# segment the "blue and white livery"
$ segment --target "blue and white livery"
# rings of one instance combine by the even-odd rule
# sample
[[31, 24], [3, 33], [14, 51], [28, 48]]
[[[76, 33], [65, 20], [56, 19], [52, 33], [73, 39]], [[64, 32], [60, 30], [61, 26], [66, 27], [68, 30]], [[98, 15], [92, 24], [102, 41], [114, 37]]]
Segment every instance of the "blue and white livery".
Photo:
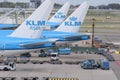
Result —
[[[82, 4], [62, 23], [56, 30], [52, 31], [42, 31], [42, 27], [44, 27], [44, 20], [48, 18], [43, 17], [37, 18], [39, 17], [35, 18], [33, 16], [35, 15], [32, 15], [26, 20], [25, 21], [23, 24], [14, 31], [12, 30], [1, 30], [0, 32], [1, 36], [0, 41], [2, 45], [1, 46], [1, 50], [3, 50], [3, 52], [6, 48], [7, 50], [6, 45], [9, 41], [9, 40], [5, 42], [3, 41], [7, 40], [3, 37], [8, 35], [7, 39], [11, 39], [10, 40], [10, 44], [9, 42], [10, 46], [9, 44], [10, 47], [15, 42], [18, 44], [15, 44], [16, 46], [20, 51], [22, 50], [26, 51], [25, 50], [29, 51], [27, 50], [33, 50], [41, 48], [46, 48], [44, 47], [52, 46], [52, 42], [56, 42], [55, 41], [59, 43], [60, 42], [73, 41], [86, 40], [90, 38], [89, 35], [79, 34], [78, 31], [80, 27], [83, 22], [88, 10], [89, 6], [86, 2]], [[45, 16], [47, 14], [43, 12], [45, 15], [42, 16]], [[47, 0], [50, 1], [52, 0]], [[12, 49], [11, 51], [13, 51]], [[50, 8], [50, 5], [49, 6]]]
[[[42, 30], [42, 27], [45, 25], [44, 22], [45, 21], [47, 20], [50, 14], [54, 4], [54, 0], [47, 0], [43, 3], [42, 4], [42, 5], [35, 10], [32, 15], [25, 20], [18, 28], [10, 33], [11, 34], [5, 35], [5, 33], [1, 33], [4, 35], [0, 35], [0, 55], [5, 55], [18, 54], [26, 52], [35, 51], [41, 48], [44, 48], [53, 46], [53, 41], [51, 40], [44, 39], [40, 39]], [[41, 12], [41, 14], [38, 13]], [[43, 9], [44, 7], [44, 11]]]
[[50, 18], [46, 24], [47, 26], [51, 26], [49, 27], [53, 29], [58, 27], [65, 19], [67, 15], [68, 11], [70, 7], [70, 3], [68, 2], [66, 2], [54, 15]]
[[[47, 21], [45, 24], [46, 26], [52, 29], [57, 28], [65, 19], [67, 15], [68, 11], [70, 7], [70, 6], [69, 2], [66, 2], [53, 16], [48, 20]], [[15, 28], [19, 25], [15, 24], [0, 24], [0, 29], [4, 29], [9, 28], [7, 29]], [[28, 24], [35, 24], [31, 22], [33, 22], [33, 21], [32, 19], [30, 23], [30, 21], [28, 21]], [[41, 15], [41, 13], [42, 12], [38, 11], [39, 15]], [[49, 10], [49, 9], [48, 8], [48, 10]], [[38, 20], [38, 22], [39, 22], [39, 21]]]
[[90, 35], [80, 34], [78, 32], [81, 26], [84, 21], [86, 15], [89, 8], [89, 5], [85, 2], [81, 4], [68, 18], [63, 22], [62, 23], [58, 28], [53, 31], [45, 31], [45, 29], [42, 33], [42, 37], [45, 39], [54, 38], [55, 39], [56, 37], [57, 41], [58, 43], [59, 41], [63, 43], [64, 42], [69, 41], [73, 41], [86, 40], [90, 39]]

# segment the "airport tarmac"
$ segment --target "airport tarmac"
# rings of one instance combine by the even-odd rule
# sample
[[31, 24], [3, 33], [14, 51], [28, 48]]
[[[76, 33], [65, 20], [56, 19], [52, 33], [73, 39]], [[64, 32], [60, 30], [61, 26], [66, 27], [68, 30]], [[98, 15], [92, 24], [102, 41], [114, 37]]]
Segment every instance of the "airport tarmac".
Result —
[[17, 65], [17, 70], [15, 71], [11, 71], [5, 72], [1, 71], [0, 73], [0, 77], [18, 77], [16, 78], [24, 77], [39, 77], [40, 80], [42, 80], [43, 77], [51, 77], [66, 78], [79, 78], [79, 80], [105, 80], [103, 79], [110, 80], [117, 80], [117, 79], [113, 71], [111, 70], [103, 70], [99, 69], [93, 70], [85, 70], [81, 68], [80, 69], [80, 65], [70, 65], [64, 64], [60, 65], [44, 64], [21, 64]]
[[114, 72], [116, 76], [118, 79], [119, 80], [120, 80], [120, 61], [116, 61], [114, 62], [110, 62], [111, 66], [111, 68]]
[[[19, 80], [22, 78], [20, 77], [39, 77], [39, 80], [42, 80], [44, 76], [45, 77], [50, 77], [67, 78], [78, 78], [80, 80], [105, 80], [103, 79], [110, 80], [118, 80], [112, 69], [110, 67], [110, 70], [93, 69], [88, 69], [86, 70], [81, 68], [79, 64], [78, 65], [76, 64], [71, 64], [73, 65], [62, 63], [64, 64], [51, 64], [47, 63], [41, 64], [33, 64], [29, 62], [30, 63], [24, 64], [18, 64], [16, 65], [17, 67], [16, 71], [0, 71], [0, 77], [15, 77]], [[67, 61], [65, 60], [71, 61], [75, 61], [87, 59], [96, 59], [96, 60], [101, 58], [105, 58], [103, 56], [94, 54], [77, 54], [73, 53], [70, 55], [64, 56], [60, 56], [60, 60], [63, 61]], [[31, 60], [48, 60], [51, 58], [39, 58], [34, 56]]]
[[[100, 28], [102, 29], [98, 28], [95, 27], [95, 36], [98, 36], [100, 40], [102, 40], [104, 42], [119, 42], [120, 40], [120, 34], [119, 36], [120, 32], [120, 30], [119, 32], [120, 28]], [[88, 31], [92, 32], [92, 28], [87, 28], [83, 27], [85, 28], [81, 28], [80, 32], [85, 32], [86, 30], [90, 30]]]

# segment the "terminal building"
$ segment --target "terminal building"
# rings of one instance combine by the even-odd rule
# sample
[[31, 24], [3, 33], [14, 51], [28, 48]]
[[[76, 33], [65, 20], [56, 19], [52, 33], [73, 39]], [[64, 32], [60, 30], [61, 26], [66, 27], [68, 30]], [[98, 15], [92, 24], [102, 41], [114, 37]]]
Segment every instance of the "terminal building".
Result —
[[46, 0], [30, 0], [30, 7], [35, 8], [36, 8], [44, 1]]
[[0, 2], [10, 2], [17, 3], [17, 2], [24, 3], [28, 3], [30, 8], [37, 8], [41, 3], [45, 1], [46, 0], [31, 0], [19, 1], [18, 0], [14, 2], [10, 0], [1, 0]]

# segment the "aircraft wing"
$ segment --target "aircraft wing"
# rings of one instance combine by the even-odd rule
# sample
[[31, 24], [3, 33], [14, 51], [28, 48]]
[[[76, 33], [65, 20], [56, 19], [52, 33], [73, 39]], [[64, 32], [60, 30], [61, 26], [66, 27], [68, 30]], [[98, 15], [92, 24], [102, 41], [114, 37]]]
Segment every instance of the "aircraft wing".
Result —
[[76, 36], [67, 36], [63, 38], [66, 40], [86, 40], [90, 39], [90, 35], [78, 35]]
[[54, 44], [55, 43], [57, 39], [48, 39], [47, 41], [39, 42], [30, 43], [26, 43], [20, 44], [20, 46], [25, 47], [38, 46], [48, 44]]
[[28, 47], [33, 46], [37, 46], [47, 44], [51, 42], [36, 42], [36, 43], [25, 44], [21, 44], [19, 45], [23, 47], [27, 47], [30, 46]]

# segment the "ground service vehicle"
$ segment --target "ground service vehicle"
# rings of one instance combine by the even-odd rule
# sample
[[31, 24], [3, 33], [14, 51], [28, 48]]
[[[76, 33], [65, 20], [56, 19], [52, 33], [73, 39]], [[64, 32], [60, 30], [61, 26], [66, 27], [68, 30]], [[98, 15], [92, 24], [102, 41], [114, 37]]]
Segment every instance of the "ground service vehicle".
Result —
[[0, 66], [0, 70], [6, 71], [10, 71], [8, 70], [12, 71], [16, 70], [16, 64], [14, 62], [10, 62], [6, 65], [2, 65]]
[[99, 65], [101, 69], [109, 70], [109, 62], [105, 59], [100, 59], [99, 61]]
[[94, 59], [87, 59], [89, 60], [84, 60], [81, 65], [82, 68], [85, 69], [97, 69], [97, 64], [96, 64]]
[[59, 48], [58, 53], [60, 55], [70, 55], [71, 51], [71, 48]]
[[59, 56], [57, 52], [53, 52], [55, 53], [51, 53], [51, 61], [58, 61], [59, 60]]
[[39, 53], [38, 56], [41, 57], [47, 57], [47, 54], [45, 53]]

